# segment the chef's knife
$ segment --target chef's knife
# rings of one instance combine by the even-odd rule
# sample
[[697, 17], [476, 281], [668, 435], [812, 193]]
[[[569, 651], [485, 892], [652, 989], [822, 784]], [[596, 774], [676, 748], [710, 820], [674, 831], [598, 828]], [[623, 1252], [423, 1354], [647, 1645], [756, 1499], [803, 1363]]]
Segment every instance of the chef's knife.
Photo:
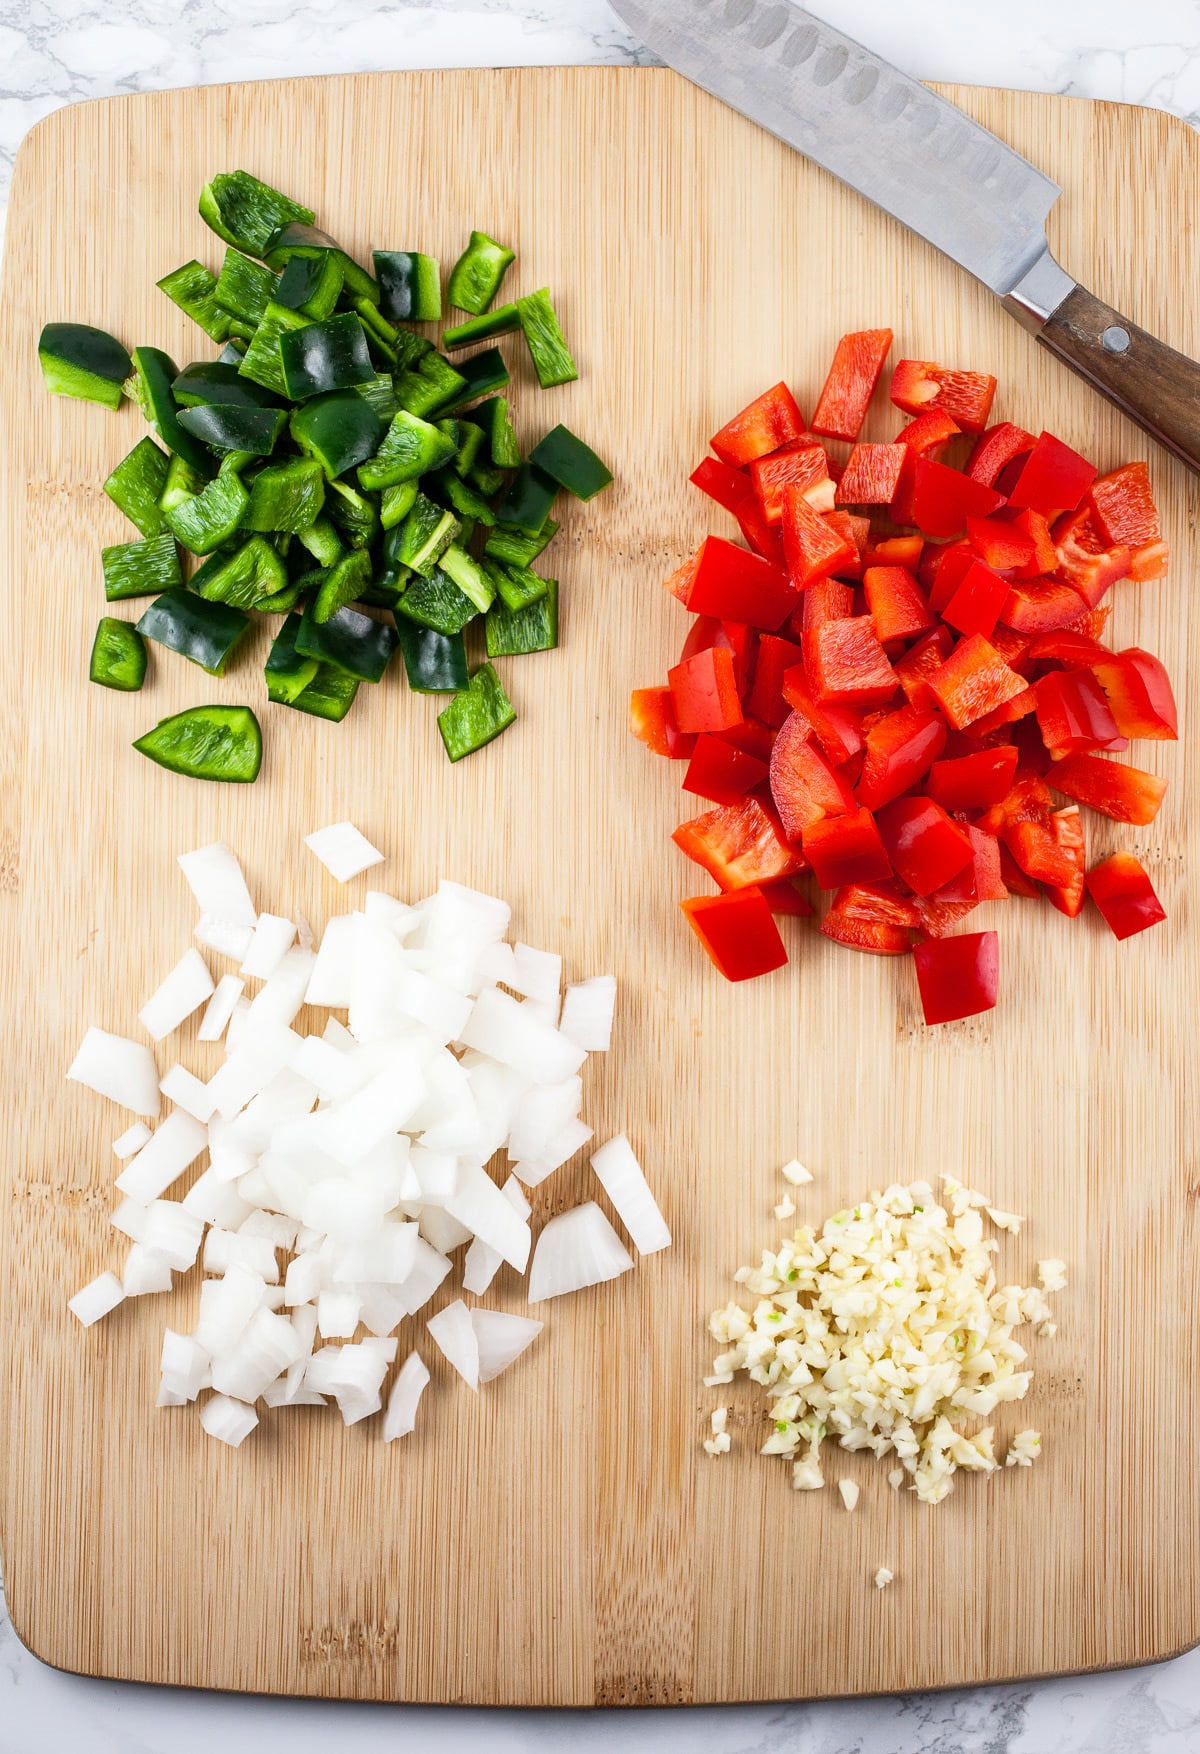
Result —
[[933, 244], [991, 288], [1009, 312], [1042, 343], [1183, 461], [1200, 473], [1200, 366], [1141, 329], [1074, 281], [1048, 250], [1044, 219], [1062, 191], [1056, 183], [953, 105], [789, 0], [610, 0], [622, 20], [668, 65], [792, 145]]

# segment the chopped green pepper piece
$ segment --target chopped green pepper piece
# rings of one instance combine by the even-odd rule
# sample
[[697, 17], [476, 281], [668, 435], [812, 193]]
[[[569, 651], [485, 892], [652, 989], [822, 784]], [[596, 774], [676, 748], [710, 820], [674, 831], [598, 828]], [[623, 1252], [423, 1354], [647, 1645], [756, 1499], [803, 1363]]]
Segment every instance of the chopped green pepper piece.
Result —
[[377, 283], [329, 234], [312, 224], [294, 222], [282, 226], [270, 239], [263, 257], [271, 268], [284, 269], [288, 262], [298, 256], [311, 259], [332, 251], [337, 254], [343, 273], [345, 294], [352, 299], [366, 298], [377, 305], [380, 295]]
[[296, 532], [299, 541], [321, 567], [332, 567], [347, 551], [333, 523], [326, 516], [318, 516], [310, 526]]
[[484, 563], [491, 581], [499, 598], [511, 612], [516, 613], [543, 598], [547, 592], [549, 582], [526, 567], [505, 565], [485, 559]]
[[296, 633], [296, 649], [301, 655], [315, 657], [323, 664], [330, 664], [351, 676], [374, 683], [381, 679], [398, 645], [398, 637], [394, 629], [348, 607], [341, 608], [325, 623], [316, 623], [310, 604], [304, 613], [300, 627]]
[[282, 397], [287, 395], [281, 352], [281, 338], [286, 333], [304, 328], [308, 322], [307, 318], [286, 306], [273, 302], [268, 305], [255, 331], [239, 370], [240, 374], [260, 384]]
[[212, 461], [202, 442], [182, 427], [172, 385], [178, 374], [175, 364], [164, 351], [150, 347], [137, 347], [132, 357], [137, 380], [138, 398], [148, 418], [155, 427], [164, 445], [206, 476], [212, 472]]
[[479, 606], [445, 573], [435, 568], [430, 577], [412, 580], [395, 607], [395, 614], [448, 636], [457, 634], [480, 613]]
[[559, 424], [541, 439], [530, 454], [530, 462], [576, 497], [584, 501], [589, 500], [612, 483], [613, 475], [596, 453], [564, 425]]
[[439, 264], [436, 259], [418, 252], [392, 251], [373, 251], [373, 264], [380, 291], [380, 305], [385, 315], [394, 321], [440, 321], [442, 314]]
[[515, 258], [515, 253], [501, 245], [484, 233], [472, 230], [467, 248], [451, 270], [447, 290], [447, 298], [450, 305], [478, 316], [486, 311], [494, 298], [508, 267]]
[[255, 326], [261, 321], [268, 305], [277, 295], [278, 277], [267, 267], [230, 247], [226, 252], [222, 267], [216, 281], [215, 296], [219, 305], [247, 324]]
[[357, 386], [356, 391], [374, 410], [383, 422], [389, 422], [399, 410], [399, 404], [396, 399], [392, 377], [389, 372], [378, 372], [370, 382]]
[[460, 516], [464, 521], [469, 520], [491, 527], [496, 524], [496, 516], [486, 498], [478, 493], [451, 468], [445, 468], [436, 472], [430, 479], [431, 489], [439, 493]]
[[147, 654], [144, 638], [130, 623], [106, 616], [99, 620], [90, 658], [89, 681], [124, 693], [141, 690], [147, 669]]
[[150, 437], [144, 435], [104, 482], [104, 491], [146, 538], [156, 537], [167, 527], [158, 503], [167, 479], [169, 458]]
[[510, 375], [500, 349], [492, 347], [459, 361], [457, 369], [466, 386], [448, 406], [454, 411], [510, 383]]
[[223, 240], [249, 255], [263, 257], [275, 232], [293, 222], [312, 223], [313, 213], [245, 171], [238, 170], [216, 175], [203, 189], [199, 203], [200, 216]]
[[247, 615], [225, 603], [209, 601], [179, 587], [163, 593], [146, 610], [137, 624], [137, 632], [188, 659], [212, 675], [223, 677], [229, 658], [251, 624]]
[[439, 563], [441, 571], [448, 575], [481, 613], [488, 610], [495, 599], [496, 591], [483, 567], [461, 547], [452, 543], [443, 553]]
[[578, 371], [568, 348], [549, 296], [549, 288], [544, 288], [517, 301], [521, 324], [541, 387], [548, 388], [578, 379]]
[[249, 503], [249, 496], [236, 471], [222, 471], [197, 494], [187, 497], [176, 505], [164, 506], [164, 514], [169, 527], [179, 542], [193, 554], [207, 555], [231, 536], [238, 527]]
[[125, 381], [133, 369], [131, 357], [122, 344], [109, 334], [92, 326], [70, 323], [49, 323], [42, 329], [38, 344], [38, 355], [45, 383], [52, 393], [97, 402], [113, 410], [120, 409]]
[[287, 412], [281, 408], [261, 408], [216, 403], [183, 408], [179, 415], [180, 425], [213, 449], [229, 452], [240, 452], [250, 456], [268, 456], [272, 451], [287, 421]]
[[105, 596], [109, 602], [154, 595], [167, 588], [181, 584], [180, 564], [174, 538], [168, 530], [155, 537], [102, 548], [102, 556]]
[[333, 315], [344, 284], [344, 270], [341, 252], [326, 250], [312, 257], [292, 256], [281, 274], [275, 295], [277, 302], [297, 310], [315, 322], [323, 321]]
[[177, 455], [172, 455], [169, 460], [166, 480], [160, 499], [160, 509], [164, 515], [164, 523], [167, 522], [167, 514], [201, 492], [211, 476], [211, 471], [207, 474], [193, 468], [189, 462]]
[[464, 638], [461, 632], [451, 635], [442, 634], [435, 629], [398, 617], [396, 624], [409, 687], [415, 692], [430, 693], [457, 693], [468, 687], [468, 672]]
[[442, 345], [451, 350], [494, 339], [517, 331], [521, 327], [518, 309], [516, 303], [509, 303], [447, 329], [442, 333]]
[[326, 504], [328, 515], [352, 548], [366, 547], [376, 538], [380, 529], [378, 508], [374, 501], [360, 493], [344, 481], [336, 480], [329, 483]]
[[547, 517], [539, 534], [528, 536], [512, 528], [498, 528], [489, 534], [483, 552], [485, 557], [518, 569], [527, 568], [547, 547], [560, 526], [554, 519]]
[[397, 372], [417, 367], [421, 360], [427, 357], [435, 351], [432, 342], [412, 330], [402, 329], [397, 332], [397, 349], [398, 355]]
[[193, 259], [159, 280], [156, 285], [215, 341], [222, 342], [229, 337], [231, 319], [229, 311], [222, 307], [217, 296], [217, 279], [201, 262]]
[[292, 401], [304, 401], [314, 396], [372, 381], [375, 375], [361, 321], [355, 313], [341, 313], [323, 322], [312, 322], [280, 336], [280, 351], [286, 393]]
[[253, 606], [256, 612], [267, 614], [285, 614], [294, 609], [307, 590], [310, 575], [304, 575], [293, 579], [280, 591], [258, 599]]
[[224, 551], [214, 554], [188, 580], [188, 590], [211, 601], [227, 603], [238, 609], [253, 609], [258, 601], [284, 590], [288, 583], [286, 568], [276, 549], [261, 535], [254, 535], [231, 553]]
[[375, 455], [361, 464], [358, 470], [358, 481], [367, 490], [376, 490], [416, 479], [431, 470], [439, 467], [455, 454], [456, 443], [437, 428], [402, 407], [394, 417]]
[[373, 455], [384, 436], [385, 424], [367, 400], [355, 390], [333, 392], [312, 399], [293, 412], [289, 425], [290, 436], [302, 452], [319, 462], [327, 477], [332, 480]]
[[328, 571], [312, 602], [312, 619], [317, 625], [328, 623], [342, 607], [361, 598], [370, 585], [372, 574], [371, 558], [366, 549], [360, 549], [349, 554]]
[[467, 386], [467, 379], [439, 354], [432, 350], [423, 356], [416, 365], [398, 372], [394, 381], [395, 393], [401, 408], [421, 417], [428, 416], [461, 398]]
[[188, 777], [234, 783], [251, 783], [257, 776], [261, 765], [262, 751], [261, 731], [255, 715], [248, 707], [213, 705], [189, 709], [169, 717], [133, 743], [134, 748], [168, 770]]
[[359, 687], [359, 679], [329, 663], [318, 663], [316, 675], [294, 700], [285, 703], [296, 709], [335, 723], [344, 719], [353, 703]]
[[190, 363], [173, 381], [172, 390], [177, 404], [185, 408], [213, 405], [276, 410], [282, 408], [282, 398], [240, 374], [236, 364], [215, 361]]
[[390, 531], [403, 522], [415, 504], [419, 489], [418, 483], [414, 480], [383, 488], [381, 498], [380, 519], [383, 530]]
[[498, 519], [501, 524], [511, 526], [528, 536], [537, 536], [547, 520], [557, 489], [557, 483], [544, 474], [531, 463], [526, 462], [520, 465], [498, 510]]
[[268, 697], [274, 703], [293, 704], [297, 697], [317, 675], [319, 664], [316, 659], [299, 654], [296, 650], [295, 641], [301, 622], [301, 615], [289, 614], [277, 633], [269, 652], [265, 667]]
[[419, 491], [416, 501], [400, 528], [400, 535], [397, 559], [425, 577], [430, 575], [442, 554], [459, 533], [459, 523], [452, 513], [445, 511]]
[[545, 580], [546, 590], [541, 598], [515, 611], [502, 601], [495, 602], [486, 617], [486, 646], [489, 657], [521, 655], [553, 649], [558, 646], [558, 583], [554, 580]]
[[372, 357], [386, 366], [388, 370], [395, 370], [399, 360], [399, 331], [381, 312], [376, 304], [367, 299], [359, 298], [354, 300], [354, 311], [362, 323]]
[[240, 525], [247, 530], [273, 532], [293, 532], [301, 535], [315, 524], [322, 510], [325, 497], [324, 475], [319, 463], [311, 460], [294, 458], [263, 468], [255, 477], [251, 488], [248, 506]]
[[460, 477], [466, 478], [475, 465], [484, 444], [484, 433], [480, 427], [467, 420], [438, 422], [439, 428], [445, 429], [451, 426], [457, 427], [457, 447], [454, 459], [454, 468]]
[[490, 501], [500, 490], [504, 483], [504, 477], [502, 472], [478, 461], [468, 472], [468, 479], [471, 485], [483, 496]]
[[480, 427], [488, 441], [490, 455], [493, 465], [502, 469], [517, 468], [522, 460], [509, 412], [507, 398], [497, 396], [481, 402], [462, 417]]
[[455, 762], [491, 741], [516, 720], [516, 714], [491, 663], [482, 666], [471, 680], [466, 690], [456, 695], [438, 716], [438, 727], [450, 761]]
[[238, 366], [244, 357], [246, 345], [240, 337], [232, 339], [223, 347], [214, 364]]

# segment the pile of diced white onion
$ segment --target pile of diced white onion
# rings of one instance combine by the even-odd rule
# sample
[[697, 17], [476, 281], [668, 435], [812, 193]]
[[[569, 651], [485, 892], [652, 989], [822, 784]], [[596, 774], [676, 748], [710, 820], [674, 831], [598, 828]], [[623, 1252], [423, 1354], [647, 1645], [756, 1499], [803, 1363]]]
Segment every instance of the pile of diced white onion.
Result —
[[[158, 1405], [201, 1401], [200, 1423], [209, 1434], [236, 1447], [258, 1423], [255, 1403], [276, 1407], [335, 1403], [348, 1425], [380, 1410], [401, 1323], [427, 1308], [464, 1247], [461, 1289], [479, 1298], [505, 1263], [527, 1279], [532, 1304], [616, 1278], [634, 1263], [602, 1207], [590, 1199], [550, 1218], [533, 1241], [528, 1190], [540, 1185], [593, 1139], [581, 1116], [583, 1061], [610, 1044], [616, 981], [605, 975], [563, 987], [560, 956], [507, 940], [511, 911], [505, 902], [448, 881], [415, 906], [370, 889], [356, 910], [330, 918], [318, 946], [305, 921], [257, 911], [235, 853], [219, 842], [178, 858], [201, 911], [194, 936], [203, 949], [240, 965], [215, 981], [202, 951], [190, 947], [139, 1012], [143, 1031], [160, 1044], [203, 1006], [198, 1041], [224, 1044], [224, 1063], [206, 1080], [176, 1062], [162, 1076], [149, 1045], [92, 1027], [66, 1075], [158, 1125], [135, 1122], [113, 1144], [122, 1167], [112, 1225], [130, 1241], [122, 1272], [104, 1271], [69, 1300], [71, 1310], [87, 1326], [128, 1298], [171, 1289], [174, 1275], [202, 1262], [199, 1318], [191, 1335], [165, 1331]], [[430, 1338], [474, 1391], [508, 1367], [542, 1331], [539, 1319], [466, 1304], [460, 1296], [424, 1323]], [[594, 1174], [633, 1244], [643, 1255], [667, 1247], [671, 1235], [623, 1133], [592, 1155]], [[383, 858], [349, 822], [307, 836], [307, 844], [340, 882], [354, 877]], [[411, 1433], [429, 1370], [415, 1349], [393, 1378], [382, 1428], [385, 1440]], [[304, 1005], [333, 1011], [320, 1035], [292, 1028]], [[180, 1198], [176, 1187], [207, 1152], [209, 1162]], [[501, 1185], [488, 1170], [499, 1152], [511, 1167]]]

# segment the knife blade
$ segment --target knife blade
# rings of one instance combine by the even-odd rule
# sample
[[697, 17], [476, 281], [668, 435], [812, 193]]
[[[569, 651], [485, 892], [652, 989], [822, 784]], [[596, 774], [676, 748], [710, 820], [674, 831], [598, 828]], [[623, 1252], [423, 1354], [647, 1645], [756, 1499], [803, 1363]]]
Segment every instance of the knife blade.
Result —
[[1045, 235], [1045, 219], [1062, 191], [1059, 185], [963, 111], [790, 0], [609, 0], [628, 27], [671, 67], [791, 145], [920, 235], [988, 286], [1023, 326], [1193, 469], [1200, 471], [1200, 368], [1093, 296], [1056, 263]]

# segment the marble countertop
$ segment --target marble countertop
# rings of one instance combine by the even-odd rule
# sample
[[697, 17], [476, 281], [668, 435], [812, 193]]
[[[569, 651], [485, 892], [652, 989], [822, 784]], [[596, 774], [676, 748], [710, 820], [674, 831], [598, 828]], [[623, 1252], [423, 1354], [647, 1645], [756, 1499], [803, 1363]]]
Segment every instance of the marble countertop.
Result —
[[[435, 1736], [445, 1754], [556, 1748], [684, 1751], [700, 1742], [710, 1754], [1200, 1754], [1200, 1649], [1157, 1667], [1047, 1682], [860, 1701], [649, 1713], [533, 1713], [319, 1704], [138, 1687], [66, 1676], [39, 1663], [19, 1643], [0, 1604], [0, 1754], [206, 1754], [217, 1744], [228, 1754], [316, 1754], [334, 1738], [341, 1754], [379, 1748], [424, 1749]], [[148, 0], [0, 0], [0, 210], [6, 202], [14, 155], [27, 128], [61, 104], [136, 90], [287, 75], [440, 66], [652, 62], [601, 0]], [[1156, 104], [1200, 125], [1200, 2], [1188, 0], [904, 0], [813, 0], [812, 9], [916, 75]]]

